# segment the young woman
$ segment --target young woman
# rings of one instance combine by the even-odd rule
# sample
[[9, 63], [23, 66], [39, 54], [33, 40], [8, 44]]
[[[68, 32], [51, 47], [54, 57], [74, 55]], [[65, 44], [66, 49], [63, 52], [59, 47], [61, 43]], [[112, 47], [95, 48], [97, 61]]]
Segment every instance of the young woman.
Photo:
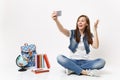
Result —
[[70, 57], [70, 58], [63, 55], [59, 55], [57, 58], [58, 63], [62, 66], [67, 69], [67, 74], [69, 74], [73, 72], [79, 75], [81, 74], [83, 75], [96, 76], [95, 71], [103, 68], [105, 64], [105, 60], [104, 60], [100, 58], [92, 60], [88, 59], [88, 58], [90, 51], [90, 47], [89, 49], [90, 44], [93, 48], [97, 49], [99, 46], [99, 41], [97, 32], [97, 28], [99, 21], [97, 20], [94, 24], [94, 34], [91, 33], [90, 28], [90, 23], [89, 19], [86, 15], [82, 15], [78, 17], [76, 24], [76, 29], [74, 30], [69, 30], [65, 29], [59, 21], [57, 16], [57, 12], [55, 10], [52, 14], [52, 17], [55, 22], [57, 26], [60, 31], [61, 32], [68, 37], [69, 37], [70, 41], [70, 43], [69, 48], [72, 54]]

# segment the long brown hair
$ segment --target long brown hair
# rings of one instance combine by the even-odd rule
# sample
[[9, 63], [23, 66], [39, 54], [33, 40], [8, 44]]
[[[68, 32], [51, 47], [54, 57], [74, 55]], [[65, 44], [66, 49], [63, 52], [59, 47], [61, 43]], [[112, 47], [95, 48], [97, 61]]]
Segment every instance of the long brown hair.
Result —
[[78, 24], [77, 24], [79, 20], [81, 17], [85, 17], [86, 19], [87, 24], [88, 24], [85, 28], [84, 33], [87, 38], [88, 42], [88, 44], [92, 44], [93, 42], [92, 38], [92, 34], [90, 30], [90, 20], [89, 19], [86, 15], [82, 15], [78, 17], [76, 24], [75, 36], [76, 42], [80, 43], [78, 42], [80, 42], [80, 38], [79, 34], [80, 34], [78, 27]]

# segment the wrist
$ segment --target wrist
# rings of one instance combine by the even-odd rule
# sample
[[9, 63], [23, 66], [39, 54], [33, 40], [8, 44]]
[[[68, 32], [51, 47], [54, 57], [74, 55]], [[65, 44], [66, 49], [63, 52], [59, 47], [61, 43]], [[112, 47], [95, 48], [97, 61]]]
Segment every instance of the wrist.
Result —
[[57, 22], [55, 23], [59, 23], [59, 20], [57, 19], [53, 21]]
[[92, 29], [95, 31], [93, 32], [97, 32], [97, 28]]
[[55, 22], [58, 22], [58, 19], [54, 19]]
[[95, 28], [94, 30], [94, 34], [97, 34], [97, 30]]

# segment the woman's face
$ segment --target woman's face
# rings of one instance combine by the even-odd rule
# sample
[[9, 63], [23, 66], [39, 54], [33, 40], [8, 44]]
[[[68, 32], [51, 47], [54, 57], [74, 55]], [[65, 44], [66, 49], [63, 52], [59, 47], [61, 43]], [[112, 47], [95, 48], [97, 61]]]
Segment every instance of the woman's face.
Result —
[[87, 25], [88, 25], [85, 17], [80, 17], [77, 23], [79, 31], [80, 30], [84, 30]]

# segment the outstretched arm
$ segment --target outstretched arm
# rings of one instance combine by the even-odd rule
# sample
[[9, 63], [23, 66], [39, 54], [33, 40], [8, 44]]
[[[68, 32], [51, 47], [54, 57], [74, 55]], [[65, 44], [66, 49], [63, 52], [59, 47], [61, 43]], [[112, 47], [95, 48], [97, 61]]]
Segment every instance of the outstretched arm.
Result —
[[99, 21], [98, 19], [94, 24], [94, 31], [93, 29], [94, 33], [94, 35], [93, 33], [94, 37], [92, 47], [96, 49], [99, 47], [99, 42], [97, 30], [98, 25]]
[[69, 36], [69, 30], [65, 29], [62, 25], [57, 18], [57, 12], [55, 10], [52, 14], [52, 17], [54, 21], [55, 21], [58, 28], [60, 32], [62, 32], [64, 35]]

